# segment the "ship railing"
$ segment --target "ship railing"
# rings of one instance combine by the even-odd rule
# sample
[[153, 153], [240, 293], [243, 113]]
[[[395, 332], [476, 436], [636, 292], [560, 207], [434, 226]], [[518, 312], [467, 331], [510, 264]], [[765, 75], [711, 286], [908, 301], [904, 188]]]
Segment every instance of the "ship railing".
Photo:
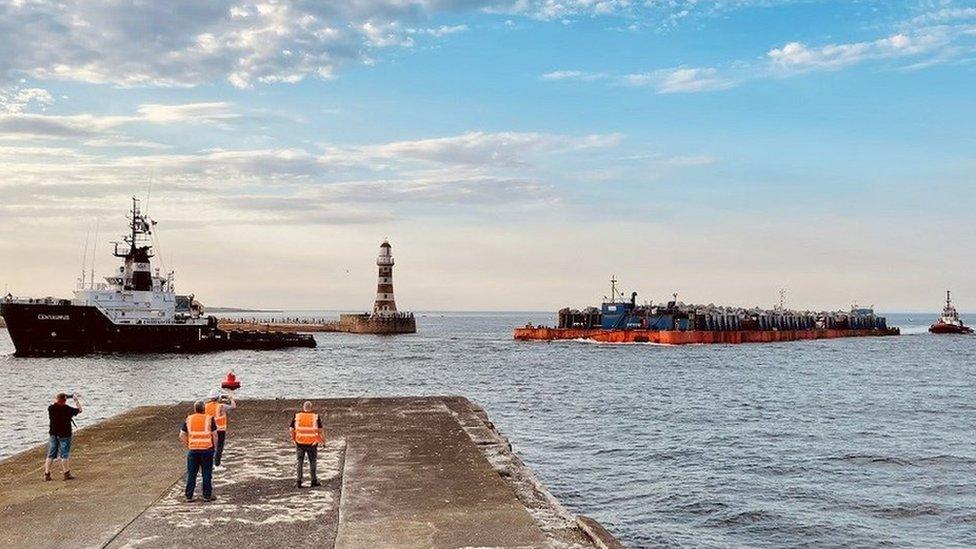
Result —
[[15, 296], [8, 294], [2, 298], [3, 303], [26, 304], [64, 305], [68, 305], [72, 302], [69, 299], [49, 297], [40, 298], [24, 297]]
[[204, 326], [205, 322], [199, 322], [200, 319], [174, 317], [170, 319], [164, 318], [150, 318], [128, 317], [124, 317], [117, 315], [113, 317], [114, 321], [120, 324], [133, 325], [159, 325], [182, 324], [200, 324]]
[[111, 289], [108, 283], [102, 282], [93, 284], [90, 283], [78, 284], [75, 291], [105, 291]]

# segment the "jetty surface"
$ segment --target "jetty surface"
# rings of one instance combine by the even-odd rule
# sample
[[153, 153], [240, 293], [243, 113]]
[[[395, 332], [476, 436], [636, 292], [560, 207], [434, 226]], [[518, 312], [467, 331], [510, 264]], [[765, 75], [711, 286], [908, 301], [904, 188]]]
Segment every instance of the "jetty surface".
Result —
[[319, 488], [294, 487], [295, 451], [286, 429], [302, 400], [243, 400], [231, 414], [223, 467], [214, 471], [214, 503], [199, 500], [187, 503], [182, 498], [185, 452], [176, 435], [191, 404], [140, 407], [74, 433], [72, 467], [77, 480], [42, 481], [43, 446], [33, 448], [0, 462], [0, 547], [177, 547], [200, 546], [361, 548], [366, 547], [559, 547], [600, 548], [623, 547], [593, 519], [573, 516], [539, 483], [478, 406], [461, 396], [312, 400], [325, 425], [327, 440], [319, 452]]
[[339, 320], [308, 320], [302, 321], [270, 319], [239, 319], [219, 318], [218, 323], [220, 328], [229, 331], [267, 332], [296, 333], [331, 332], [383, 335], [410, 334], [417, 332], [415, 317], [409, 313], [400, 313], [382, 316], [363, 313], [361, 314], [341, 314]]

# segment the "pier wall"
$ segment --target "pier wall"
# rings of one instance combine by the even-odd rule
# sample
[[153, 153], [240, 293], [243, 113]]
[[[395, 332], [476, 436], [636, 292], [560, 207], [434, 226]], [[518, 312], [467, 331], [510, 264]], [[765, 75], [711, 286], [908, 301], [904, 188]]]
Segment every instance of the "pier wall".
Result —
[[263, 321], [255, 319], [219, 319], [219, 328], [226, 330], [296, 332], [336, 332], [387, 335], [416, 333], [416, 320], [412, 314], [401, 313], [389, 316], [371, 315], [367, 313], [361, 314], [341, 314], [339, 321], [323, 321], [305, 322], [283, 321]]

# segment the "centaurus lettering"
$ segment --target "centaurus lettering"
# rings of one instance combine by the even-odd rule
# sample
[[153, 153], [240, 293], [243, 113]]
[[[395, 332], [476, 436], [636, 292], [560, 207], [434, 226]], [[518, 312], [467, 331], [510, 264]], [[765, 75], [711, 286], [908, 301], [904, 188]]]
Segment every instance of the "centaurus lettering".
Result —
[[38, 320], [70, 320], [70, 315], [59, 315], [41, 314], [37, 315]]

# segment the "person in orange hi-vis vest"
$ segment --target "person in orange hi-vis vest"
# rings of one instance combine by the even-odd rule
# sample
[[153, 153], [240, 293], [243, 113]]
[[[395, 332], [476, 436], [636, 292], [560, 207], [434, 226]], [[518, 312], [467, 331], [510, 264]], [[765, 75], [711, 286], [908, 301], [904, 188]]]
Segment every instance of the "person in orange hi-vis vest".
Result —
[[296, 414], [292, 420], [289, 430], [292, 438], [296, 445], [297, 471], [296, 487], [301, 487], [303, 480], [303, 470], [305, 455], [309, 461], [311, 481], [310, 486], [315, 487], [320, 486], [317, 477], [317, 469], [316, 471], [318, 445], [324, 442], [325, 436], [323, 427], [319, 415], [313, 412], [312, 403], [306, 400], [302, 407], [302, 411]]
[[237, 406], [236, 401], [232, 395], [227, 395], [228, 404], [223, 402], [224, 398], [219, 390], [213, 389], [209, 395], [209, 399], [206, 403], [205, 413], [210, 416], [214, 417], [217, 427], [217, 433], [218, 437], [214, 457], [214, 467], [221, 467], [222, 456], [226, 438], [228, 419], [227, 415], [230, 410], [236, 409]]
[[203, 497], [205, 501], [212, 501], [213, 497], [212, 488], [212, 478], [214, 451], [217, 444], [217, 425], [213, 417], [205, 413], [206, 407], [204, 402], [199, 401], [194, 404], [194, 412], [185, 419], [179, 435], [180, 439], [187, 447], [187, 466], [185, 495], [186, 501], [192, 501], [195, 489], [197, 473], [201, 473]]

